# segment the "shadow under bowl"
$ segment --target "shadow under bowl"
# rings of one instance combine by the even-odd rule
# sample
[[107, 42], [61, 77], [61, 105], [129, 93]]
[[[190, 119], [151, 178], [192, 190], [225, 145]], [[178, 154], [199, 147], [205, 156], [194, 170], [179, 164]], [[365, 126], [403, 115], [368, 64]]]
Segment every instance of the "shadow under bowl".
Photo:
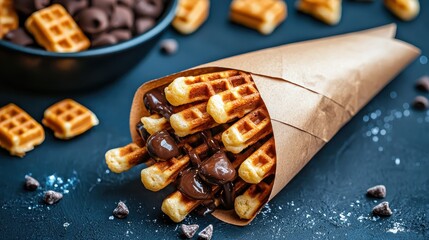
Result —
[[110, 46], [73, 53], [58, 53], [32, 48], [20, 46], [12, 43], [0, 40], [0, 83], [16, 87], [23, 89], [47, 92], [70, 91], [80, 90], [94, 88], [119, 78], [133, 68], [148, 54], [158, 41], [164, 31], [168, 28], [174, 17], [178, 0], [167, 0], [164, 12], [153, 28], [146, 32], [129, 40]]

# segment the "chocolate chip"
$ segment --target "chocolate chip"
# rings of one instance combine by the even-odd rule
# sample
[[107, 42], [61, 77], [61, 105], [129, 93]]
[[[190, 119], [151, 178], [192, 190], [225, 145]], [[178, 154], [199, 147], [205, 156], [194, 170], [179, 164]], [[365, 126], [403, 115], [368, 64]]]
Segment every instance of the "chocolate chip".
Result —
[[161, 51], [166, 54], [171, 55], [177, 52], [178, 48], [178, 42], [174, 39], [165, 39], [160, 43]]
[[114, 7], [116, 4], [116, 0], [92, 0], [91, 2], [93, 7], [96, 7], [102, 10], [108, 15], [110, 16], [112, 12]]
[[26, 31], [22, 28], [19, 28], [8, 32], [5, 36], [4, 39], [11, 42], [22, 46], [26, 46], [34, 44], [34, 41]]
[[82, 28], [82, 30], [86, 33], [91, 34], [95, 34], [100, 33], [104, 31], [108, 28], [109, 22], [107, 14], [102, 10], [98, 8], [94, 7], [93, 7], [82, 10], [76, 17], [78, 25]]
[[120, 5], [126, 6], [130, 8], [133, 8], [135, 3], [135, 0], [119, 0], [116, 2]]
[[133, 25], [134, 18], [134, 14], [133, 13], [128, 7], [120, 6], [119, 6], [114, 7], [111, 17], [110, 24], [111, 29], [112, 28], [126, 28], [131, 29]]
[[36, 11], [46, 7], [50, 4], [50, 0], [16, 0], [12, 1], [16, 10], [17, 11], [25, 15], [29, 15]]
[[31, 191], [35, 191], [40, 185], [40, 183], [34, 178], [30, 176], [26, 175], [25, 178], [25, 186], [24, 184], [25, 189]]
[[193, 237], [199, 228], [199, 225], [195, 224], [188, 225], [184, 224], [181, 224], [180, 228], [182, 233], [185, 237], [189, 239]]
[[373, 214], [379, 216], [390, 216], [392, 215], [392, 211], [389, 206], [389, 203], [386, 201], [383, 202], [375, 206], [372, 211]]
[[201, 239], [210, 240], [212, 238], [213, 232], [213, 225], [211, 224], [209, 225], [198, 234], [199, 238]]
[[416, 86], [417, 88], [422, 91], [429, 92], [429, 76], [423, 76], [417, 81]]
[[113, 211], [113, 215], [117, 218], [121, 219], [126, 218], [129, 214], [129, 210], [125, 203], [121, 201], [120, 200], [117, 206]]
[[54, 3], [58, 3], [62, 5], [68, 12], [70, 15], [74, 15], [80, 11], [88, 7], [88, 0], [54, 0]]
[[110, 45], [116, 44], [118, 42], [115, 36], [111, 34], [104, 33], [93, 39], [92, 44], [93, 47], [98, 47]]
[[138, 18], [135, 22], [135, 31], [137, 34], [141, 34], [147, 31], [155, 25], [155, 20], [152, 18], [142, 17], [144, 18]]
[[426, 97], [422, 96], [418, 96], [414, 99], [413, 103], [413, 107], [419, 110], [424, 110], [428, 108], [429, 106], [429, 101]]
[[367, 195], [371, 197], [378, 198], [385, 198], [386, 196], [386, 189], [384, 185], [377, 185], [368, 189], [367, 190]]
[[55, 191], [49, 190], [50, 191], [46, 191], [44, 195], [44, 202], [49, 205], [50, 205], [54, 204], [58, 202], [63, 198], [63, 194]]
[[137, 15], [143, 17], [147, 17], [158, 18], [162, 12], [163, 8], [163, 1], [161, 0], [136, 0], [135, 7], [135, 11]]
[[129, 40], [132, 36], [132, 34], [130, 30], [121, 29], [117, 29], [110, 32], [110, 34], [114, 36], [118, 42], [123, 41]]

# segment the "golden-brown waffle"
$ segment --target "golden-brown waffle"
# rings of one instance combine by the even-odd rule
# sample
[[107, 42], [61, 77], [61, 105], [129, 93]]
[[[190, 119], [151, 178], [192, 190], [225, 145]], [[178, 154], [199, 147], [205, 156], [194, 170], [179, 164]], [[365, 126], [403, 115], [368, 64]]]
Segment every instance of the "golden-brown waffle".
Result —
[[224, 145], [227, 150], [233, 153], [238, 153], [249, 146], [255, 143], [266, 136], [272, 133], [272, 129], [270, 120], [269, 115], [265, 107], [262, 106], [249, 113], [245, 116], [235, 123], [222, 134], [222, 141]]
[[176, 135], [182, 137], [214, 127], [218, 125], [206, 110], [207, 108], [207, 101], [196, 105], [177, 113], [173, 114], [170, 118], [170, 125], [174, 130]]
[[235, 0], [231, 3], [230, 16], [231, 20], [244, 26], [258, 30], [261, 34], [270, 34], [279, 24], [285, 20], [287, 13], [287, 6], [283, 0]]
[[419, 14], [420, 10], [420, 5], [418, 0], [384, 0], [384, 5], [393, 13], [398, 17], [403, 20], [405, 21], [409, 21], [413, 19]]
[[141, 122], [146, 130], [149, 134], [153, 134], [159, 131], [170, 128], [170, 126], [169, 122], [165, 118], [158, 114], [153, 114], [147, 117], [143, 117], [141, 118]]
[[197, 30], [204, 22], [207, 18], [209, 14], [209, 4], [210, 6], [209, 0], [180, 0], [179, 5], [176, 11], [176, 15], [172, 23], [173, 27], [178, 31], [183, 34], [189, 34]]
[[260, 182], [259, 184], [251, 185], [242, 195], [235, 197], [234, 207], [236, 214], [242, 219], [252, 219], [258, 212], [267, 201], [273, 185], [273, 181], [270, 185], [264, 182]]
[[317, 19], [318, 19], [328, 24], [333, 25], [337, 24], [341, 18], [342, 6], [341, 8], [342, 0], [299, 0], [296, 4], [297, 9], [302, 12], [310, 15]]
[[28, 114], [23, 110], [14, 104], [8, 104], [0, 109], [0, 146], [4, 148], [9, 151], [11, 155], [23, 157], [25, 153], [33, 149], [37, 145], [41, 144], [44, 140], [45, 136], [44, 131], [41, 125], [37, 122]]
[[213, 118], [217, 123], [225, 123], [235, 118], [241, 118], [246, 114], [253, 110], [259, 105], [260, 105], [261, 97], [253, 82], [238, 86], [229, 90], [224, 91], [212, 96], [209, 100], [207, 104], [207, 111]]
[[137, 165], [148, 161], [150, 157], [146, 148], [147, 147], [139, 147], [136, 143], [131, 143], [125, 146], [113, 149], [107, 151], [105, 155], [105, 159], [109, 169], [113, 172], [117, 173], [121, 173], [128, 170]]
[[35, 12], [27, 19], [25, 25], [28, 31], [32, 33], [38, 43], [49, 51], [58, 52], [76, 52], [86, 50], [90, 45], [90, 41], [83, 33], [74, 20], [60, 4], [53, 4], [53, 5]]
[[245, 73], [233, 70], [211, 73], [195, 76], [180, 77], [175, 79], [165, 90], [166, 99], [174, 106], [181, 105], [198, 101], [207, 100], [212, 96], [216, 94], [244, 84], [252, 82], [250, 75]]
[[272, 137], [242, 163], [238, 171], [240, 177], [245, 181], [249, 183], [256, 184], [260, 183], [264, 178], [272, 174], [274, 170], [276, 161], [275, 151], [274, 138]]
[[13, 0], [0, 0], [0, 39], [2, 39], [5, 34], [12, 30], [17, 29], [19, 25], [19, 21], [18, 16], [13, 6]]
[[94, 126], [98, 125], [99, 122], [95, 114], [85, 107], [71, 99], [64, 99], [45, 110], [44, 117], [42, 123], [53, 130], [56, 137], [62, 139], [69, 139], [76, 136], [81, 134], [88, 130]]

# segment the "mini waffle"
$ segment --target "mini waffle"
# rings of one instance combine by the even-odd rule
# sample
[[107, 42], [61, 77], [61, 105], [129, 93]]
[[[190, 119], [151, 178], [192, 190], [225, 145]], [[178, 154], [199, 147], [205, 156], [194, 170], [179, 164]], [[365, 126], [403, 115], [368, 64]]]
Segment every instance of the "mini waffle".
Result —
[[170, 128], [170, 124], [169, 123], [165, 118], [158, 114], [153, 114], [147, 117], [143, 117], [141, 118], [141, 122], [146, 130], [149, 134], [153, 134], [156, 132], [166, 129]]
[[71, 99], [65, 99], [53, 105], [45, 110], [44, 117], [42, 123], [53, 130], [56, 137], [62, 139], [69, 139], [83, 133], [99, 123], [97, 117], [90, 110], [78, 103]]
[[249, 183], [256, 184], [260, 183], [264, 178], [273, 173], [276, 160], [275, 151], [274, 138], [271, 138], [265, 143], [256, 151], [243, 162], [240, 167], [238, 172], [240, 177], [245, 181]]
[[180, 0], [179, 5], [177, 9], [175, 18], [172, 23], [173, 27], [178, 31], [183, 34], [189, 34], [197, 30], [204, 22], [207, 18], [209, 14], [209, 0]]
[[112, 149], [106, 152], [105, 159], [109, 169], [113, 172], [117, 173], [121, 173], [128, 170], [137, 165], [146, 162], [150, 157], [146, 148], [147, 147], [139, 147], [136, 143], [131, 143], [123, 147]]
[[299, 0], [296, 5], [297, 9], [302, 12], [310, 15], [317, 19], [318, 19], [328, 24], [333, 25], [337, 24], [341, 18], [341, 13], [342, 9], [341, 4], [341, 0]]
[[12, 30], [17, 29], [19, 25], [19, 21], [18, 16], [13, 6], [13, 0], [0, 0], [0, 39], [2, 39], [5, 34]]
[[260, 103], [261, 99], [260, 95], [258, 91], [255, 87], [253, 83], [249, 83], [242, 85], [238, 86], [229, 90], [224, 91], [213, 96], [209, 100], [207, 104], [207, 111], [213, 118], [217, 123], [225, 123], [233, 119], [242, 117], [246, 114], [255, 109]]
[[245, 73], [233, 70], [225, 71], [205, 74], [197, 76], [180, 77], [175, 79], [165, 90], [166, 99], [173, 105], [176, 106], [203, 100], [208, 100], [212, 96], [216, 94], [244, 84], [252, 82], [250, 75]]
[[42, 126], [23, 110], [14, 104], [8, 104], [0, 109], [0, 146], [4, 148], [9, 151], [11, 155], [23, 157], [25, 153], [33, 149], [35, 148], [33, 147], [40, 144], [44, 141], [45, 135]]
[[90, 41], [83, 33], [74, 20], [60, 4], [54, 4], [49, 7], [40, 10], [33, 13], [26, 21], [25, 25], [28, 31], [33, 34], [37, 42], [49, 51], [58, 52], [76, 52], [86, 50], [90, 45]]
[[285, 20], [287, 13], [287, 8], [285, 2], [281, 0], [234, 0], [231, 4], [230, 17], [232, 21], [257, 30], [263, 34], [270, 34], [279, 24]]
[[266, 136], [272, 133], [272, 129], [270, 120], [269, 115], [266, 109], [262, 106], [249, 113], [245, 116], [235, 123], [222, 134], [222, 141], [224, 145], [227, 150], [233, 153], [238, 153], [249, 146], [255, 143]]
[[420, 9], [420, 5], [418, 0], [384, 0], [384, 3], [387, 8], [398, 17], [403, 20], [405, 21], [409, 21], [415, 18], [419, 13]]
[[235, 198], [234, 207], [236, 214], [242, 219], [252, 219], [267, 201], [272, 188], [273, 184], [268, 184], [264, 182], [259, 182], [261, 183], [255, 185], [251, 185], [243, 194]]

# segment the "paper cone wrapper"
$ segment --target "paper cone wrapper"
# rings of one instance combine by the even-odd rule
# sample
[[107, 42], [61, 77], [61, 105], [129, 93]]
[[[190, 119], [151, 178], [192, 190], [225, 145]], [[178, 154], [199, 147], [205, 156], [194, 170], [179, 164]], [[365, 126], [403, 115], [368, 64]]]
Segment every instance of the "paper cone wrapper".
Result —
[[[290, 44], [249, 53], [228, 58], [209, 63], [175, 74], [145, 83], [136, 91], [130, 114], [130, 128], [133, 141], [142, 144], [135, 128], [141, 117], [149, 114], [143, 103], [143, 97], [146, 92], [156, 87], [170, 83], [177, 77], [195, 75], [228, 69], [234, 69], [251, 73], [270, 115], [275, 140], [277, 161], [273, 188], [269, 200], [281, 191], [287, 184], [338, 131], [346, 123], [371, 99], [403, 69], [419, 55], [419, 50], [413, 46], [395, 39], [396, 25], [392, 24], [386, 26], [358, 32], [326, 38]], [[232, 211], [216, 210], [213, 215], [224, 222], [241, 226], [247, 225], [252, 220], [242, 220]]]

